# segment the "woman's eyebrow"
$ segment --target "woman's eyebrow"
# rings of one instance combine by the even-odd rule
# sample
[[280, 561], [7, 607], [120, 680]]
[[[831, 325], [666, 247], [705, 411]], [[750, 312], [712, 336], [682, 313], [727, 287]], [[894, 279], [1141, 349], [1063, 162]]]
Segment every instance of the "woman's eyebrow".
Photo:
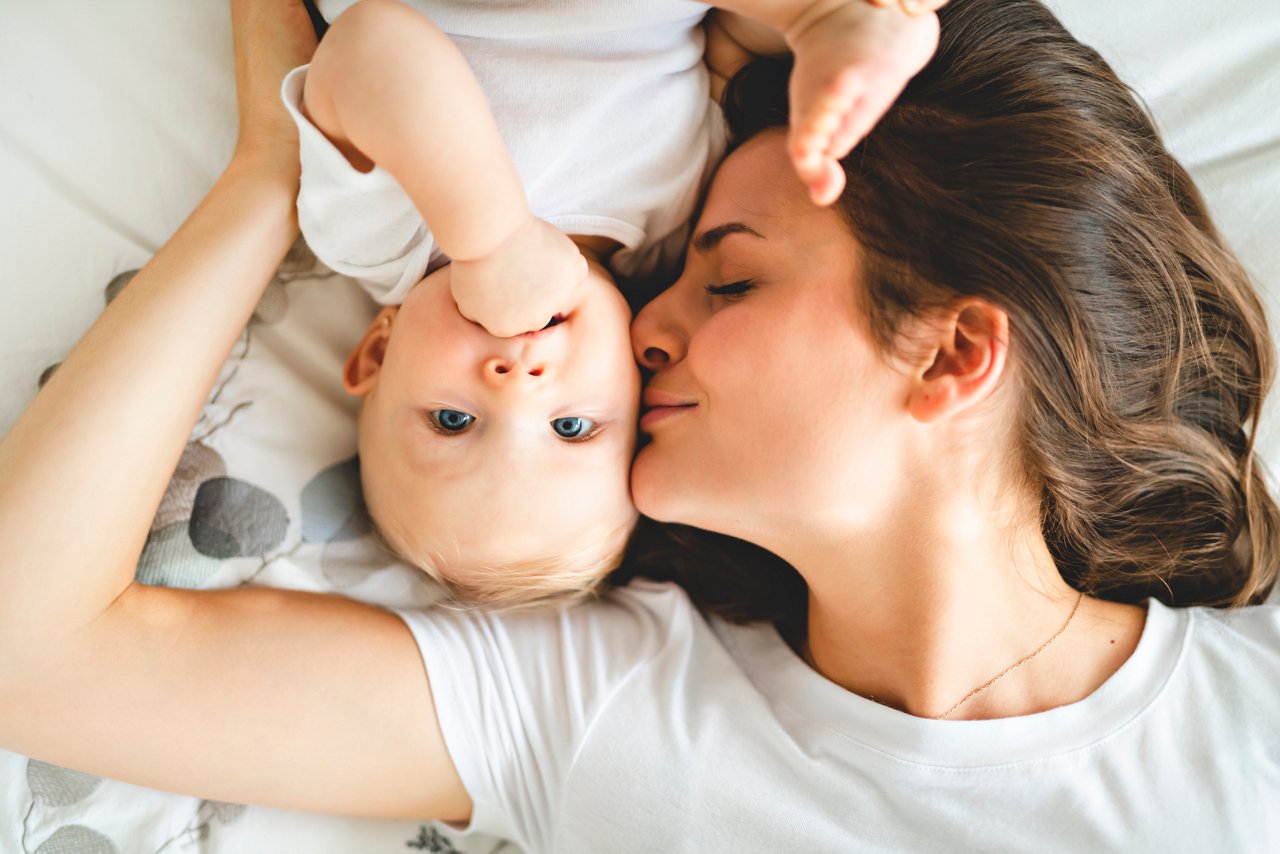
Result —
[[705, 254], [716, 249], [722, 240], [729, 235], [739, 233], [748, 234], [764, 240], [763, 236], [742, 222], [730, 222], [709, 229], [695, 236], [692, 242], [693, 249], [699, 254]]

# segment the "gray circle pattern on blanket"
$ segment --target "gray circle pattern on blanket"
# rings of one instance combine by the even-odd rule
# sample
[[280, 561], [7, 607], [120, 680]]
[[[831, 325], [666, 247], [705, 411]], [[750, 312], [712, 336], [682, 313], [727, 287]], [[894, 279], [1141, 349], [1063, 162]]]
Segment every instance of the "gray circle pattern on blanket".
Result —
[[62, 362], [56, 362], [45, 368], [40, 375], [38, 379], [38, 387], [42, 389], [52, 377], [56, 370], [61, 366]]
[[194, 507], [195, 499], [200, 484], [212, 478], [226, 475], [226, 463], [217, 451], [199, 442], [192, 442], [186, 446], [155, 515], [152, 524], [152, 531], [156, 532], [170, 525], [190, 518]]
[[140, 271], [137, 269], [132, 269], [121, 273], [114, 277], [108, 284], [105, 289], [105, 300], [108, 304], [114, 300], [119, 294]]
[[192, 543], [202, 555], [222, 559], [253, 555], [263, 555], [279, 545], [286, 535], [289, 519], [283, 504], [271, 494], [247, 482], [231, 477], [215, 477], [202, 483], [197, 491], [188, 531]]
[[362, 494], [359, 463], [358, 457], [353, 457], [322, 470], [305, 485], [300, 496], [302, 537], [304, 541], [314, 543], [350, 540], [361, 537], [371, 529]]
[[196, 588], [202, 586], [222, 566], [222, 561], [201, 553], [194, 547], [189, 534], [189, 520], [183, 519], [151, 532], [135, 570], [135, 578], [139, 583], [149, 586]]
[[112, 841], [102, 834], [82, 825], [67, 825], [58, 829], [35, 850], [35, 854], [118, 854], [118, 850]]
[[102, 781], [99, 777], [29, 758], [27, 768], [27, 782], [33, 798], [37, 803], [50, 806], [64, 806], [78, 802], [93, 792]]

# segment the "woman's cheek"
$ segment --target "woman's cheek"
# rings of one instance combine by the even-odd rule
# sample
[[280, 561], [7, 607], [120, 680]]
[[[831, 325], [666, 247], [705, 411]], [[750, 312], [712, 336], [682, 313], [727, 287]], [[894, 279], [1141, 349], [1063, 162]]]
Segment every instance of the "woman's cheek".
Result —
[[700, 391], [715, 406], [732, 408], [737, 404], [751, 404], [755, 395], [754, 383], [771, 362], [769, 329], [746, 304], [726, 307], [709, 318], [690, 343], [686, 357], [690, 372]]

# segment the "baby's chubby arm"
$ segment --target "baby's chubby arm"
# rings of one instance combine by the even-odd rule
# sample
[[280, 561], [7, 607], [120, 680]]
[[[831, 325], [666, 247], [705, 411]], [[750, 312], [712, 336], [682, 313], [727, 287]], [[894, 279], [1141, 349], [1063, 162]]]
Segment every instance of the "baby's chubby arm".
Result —
[[723, 93], [729, 80], [745, 65], [758, 56], [784, 55], [790, 51], [781, 34], [762, 22], [719, 9], [713, 9], [704, 17], [705, 44], [704, 59], [710, 78], [711, 98], [718, 103], [722, 102]]
[[844, 175], [838, 163], [870, 130], [913, 76], [923, 67], [937, 47], [938, 23], [933, 11], [946, 4], [945, 0], [712, 0], [717, 8], [708, 24], [707, 57], [715, 88], [717, 74], [729, 76], [752, 54], [795, 53], [795, 64], [790, 83], [791, 121], [789, 151], [797, 172], [817, 204], [831, 204], [843, 189]]
[[570, 310], [588, 271], [584, 257], [568, 237], [530, 212], [518, 173], [504, 144], [480, 86], [452, 40], [421, 13], [394, 0], [360, 0], [336, 19], [316, 52], [307, 76], [302, 103], [307, 116], [359, 170], [367, 171], [376, 164], [387, 170], [408, 193], [442, 250], [452, 260], [451, 287], [461, 314], [503, 337], [543, 328], [555, 314]]

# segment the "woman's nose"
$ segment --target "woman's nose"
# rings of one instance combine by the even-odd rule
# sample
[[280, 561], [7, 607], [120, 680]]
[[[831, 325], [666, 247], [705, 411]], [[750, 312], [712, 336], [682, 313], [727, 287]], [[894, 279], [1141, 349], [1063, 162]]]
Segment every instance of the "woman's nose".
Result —
[[684, 357], [688, 341], [687, 333], [676, 309], [675, 287], [673, 286], [650, 302], [639, 312], [632, 324], [632, 338], [634, 357], [643, 368], [655, 371], [681, 361]]

